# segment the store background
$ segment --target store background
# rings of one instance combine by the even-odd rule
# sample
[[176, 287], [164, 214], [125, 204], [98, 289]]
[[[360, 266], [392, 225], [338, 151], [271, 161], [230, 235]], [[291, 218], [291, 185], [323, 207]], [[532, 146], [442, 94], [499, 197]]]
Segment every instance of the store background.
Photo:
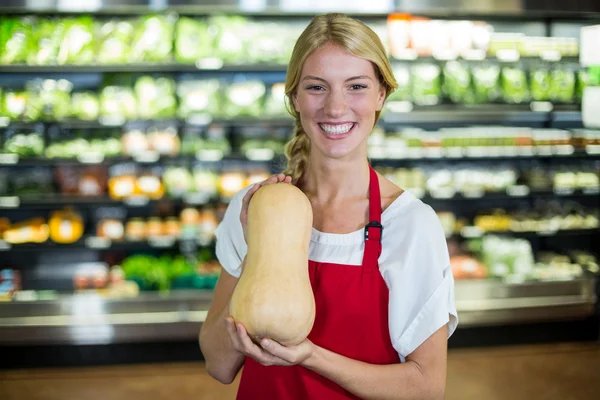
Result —
[[219, 267], [214, 258], [213, 234], [231, 195], [244, 186], [280, 170], [285, 160], [281, 152], [293, 126], [281, 98], [287, 60], [296, 37], [315, 12], [343, 11], [362, 19], [380, 35], [388, 50], [400, 88], [389, 101], [381, 121], [370, 139], [369, 154], [375, 167], [400, 186], [416, 194], [437, 211], [447, 233], [456, 283], [456, 302], [462, 324], [450, 341], [450, 348], [570, 342], [597, 342], [600, 333], [597, 278], [600, 243], [600, 122], [598, 59], [600, 32], [581, 29], [600, 24], [600, 3], [593, 1], [397, 1], [341, 2], [247, 0], [223, 2], [155, 1], [10, 1], [0, 6], [0, 300], [0, 366], [5, 369], [58, 366], [103, 365], [201, 360], [196, 337], [208, 307]]

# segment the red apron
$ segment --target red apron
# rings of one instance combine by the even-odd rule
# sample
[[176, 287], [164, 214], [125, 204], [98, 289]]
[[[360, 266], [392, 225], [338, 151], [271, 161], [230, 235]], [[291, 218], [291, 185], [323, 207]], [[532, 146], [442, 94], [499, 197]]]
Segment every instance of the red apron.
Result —
[[[369, 210], [369, 222], [365, 228], [365, 247], [362, 266], [322, 263], [309, 261], [309, 273], [316, 304], [316, 314], [313, 328], [308, 337], [314, 344], [350, 358], [374, 364], [392, 364], [400, 362], [398, 355], [391, 343], [388, 324], [388, 303], [389, 291], [378, 267], [378, 258], [381, 253], [381, 204], [378, 178], [374, 170], [370, 167]], [[284, 367], [280, 366], [272, 366], [266, 367], [247, 357], [244, 365], [237, 398], [254, 400], [317, 399], [333, 400], [358, 398], [335, 383], [301, 366]]]

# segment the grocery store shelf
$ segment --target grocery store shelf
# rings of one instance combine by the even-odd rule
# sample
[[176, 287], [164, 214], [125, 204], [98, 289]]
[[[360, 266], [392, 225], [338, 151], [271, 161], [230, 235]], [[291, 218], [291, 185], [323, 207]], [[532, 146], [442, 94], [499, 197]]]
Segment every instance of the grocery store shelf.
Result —
[[455, 288], [455, 302], [459, 317], [461, 327], [467, 327], [502, 324], [579, 319], [593, 315], [596, 303], [595, 284], [595, 278], [589, 277], [583, 279], [568, 281], [544, 282], [531, 282], [519, 284], [507, 284], [492, 280], [456, 281]]
[[118, 65], [42, 65], [38, 66], [32, 65], [0, 65], [0, 73], [17, 73], [21, 74], [26, 73], [38, 74], [43, 73], [54, 73], [58, 74], [79, 73], [120, 73], [169, 72], [173, 73], [184, 72], [264, 72], [286, 72], [287, 65], [268, 63], [259, 63], [232, 65], [222, 65], [212, 60], [205, 62], [199, 62], [195, 64], [165, 63], [133, 63]]
[[[139, 297], [128, 299], [108, 299], [92, 294], [60, 296], [55, 300], [31, 302], [14, 301], [0, 304], [0, 345], [62, 344], [103, 344], [125, 342], [172, 340], [195, 340], [206, 315], [212, 296], [212, 291], [173, 291], [164, 295], [142, 292]], [[465, 281], [457, 280], [455, 288], [455, 299], [460, 321], [459, 327], [466, 327], [496, 324], [584, 318], [592, 314], [596, 300], [594, 292], [594, 277], [579, 280], [560, 282], [538, 282], [518, 284], [508, 284], [493, 280]]]
[[[104, 238], [92, 236], [86, 236], [75, 242], [66, 244], [56, 243], [50, 240], [40, 243], [11, 244], [4, 241], [0, 240], [0, 253], [15, 252], [32, 252], [61, 251], [85, 250], [106, 251], [136, 251], [152, 249], [170, 249], [179, 245], [182, 241], [175, 237], [164, 236], [138, 241], [113, 241]], [[195, 243], [201, 247], [205, 246], [208, 247], [213, 245], [213, 243], [202, 243], [197, 241]]]
[[580, 229], [556, 230], [524, 231], [485, 231], [477, 227], [470, 226], [465, 228], [458, 234], [456, 236], [464, 238], [476, 238], [488, 235], [494, 235], [514, 237], [525, 238], [552, 237], [564, 237], [581, 236], [600, 235], [600, 228]]
[[420, 197], [422, 201], [427, 202], [462, 201], [486, 200], [495, 201], [506, 201], [518, 199], [535, 198], [572, 198], [585, 197], [598, 198], [600, 193], [600, 189], [596, 188], [571, 190], [548, 190], [530, 191], [526, 188], [525, 191], [517, 190], [513, 191], [509, 188], [506, 192], [485, 192], [479, 189], [475, 189], [471, 191], [462, 192], [456, 192], [452, 189], [439, 189], [439, 190]]

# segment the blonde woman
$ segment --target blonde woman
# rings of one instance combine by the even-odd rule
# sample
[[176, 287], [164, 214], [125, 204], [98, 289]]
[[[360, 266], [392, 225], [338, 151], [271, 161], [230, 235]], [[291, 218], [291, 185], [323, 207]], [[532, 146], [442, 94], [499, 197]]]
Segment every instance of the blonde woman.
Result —
[[[206, 320], [200, 334], [200, 342], [209, 374], [224, 384], [232, 382], [243, 365], [238, 399], [440, 399], [445, 396], [447, 341], [458, 323], [453, 300], [454, 286], [443, 229], [433, 209], [373, 171], [367, 157], [367, 138], [378, 119], [386, 98], [397, 86], [383, 47], [377, 35], [363, 23], [340, 14], [327, 14], [313, 19], [296, 43], [287, 72], [286, 93], [295, 123], [295, 135], [287, 147], [288, 167], [283, 173], [243, 190], [233, 198], [217, 231], [217, 256], [223, 267]], [[276, 182], [287, 182], [298, 186], [311, 201], [314, 218], [308, 265], [316, 306], [315, 324], [308, 338], [298, 346], [284, 347], [266, 338], [258, 345], [251, 341], [242, 324], [236, 323], [228, 314], [229, 301], [241, 273], [247, 248], [245, 238], [246, 211], [251, 197], [260, 186]]]

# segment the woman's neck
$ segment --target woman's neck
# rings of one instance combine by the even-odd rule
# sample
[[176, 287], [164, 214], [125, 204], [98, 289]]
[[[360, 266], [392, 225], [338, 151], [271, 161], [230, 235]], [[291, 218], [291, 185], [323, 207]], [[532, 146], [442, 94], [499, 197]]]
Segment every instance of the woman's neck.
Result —
[[337, 200], [344, 198], [364, 198], [368, 196], [370, 174], [368, 161], [366, 157], [346, 159], [326, 159], [311, 156], [308, 163], [308, 167], [303, 179], [302, 188], [309, 197], [321, 204], [337, 203]]

